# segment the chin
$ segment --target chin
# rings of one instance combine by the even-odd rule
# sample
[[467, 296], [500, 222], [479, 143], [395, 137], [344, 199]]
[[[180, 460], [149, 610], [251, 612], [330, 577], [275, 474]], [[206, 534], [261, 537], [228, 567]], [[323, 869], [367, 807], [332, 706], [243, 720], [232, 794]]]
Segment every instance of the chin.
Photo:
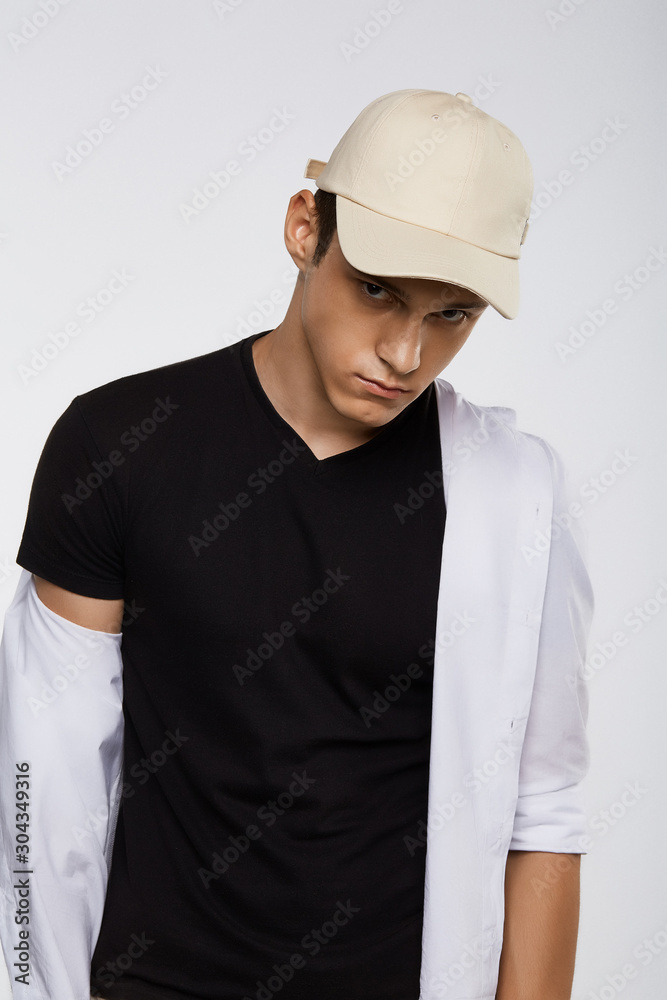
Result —
[[331, 386], [327, 393], [328, 400], [333, 409], [342, 417], [355, 423], [371, 428], [381, 428], [398, 414], [409, 403], [404, 400], [377, 397], [363, 398], [350, 391], [349, 384], [341, 386]]
[[396, 403], [398, 401], [379, 400], [377, 404], [372, 403], [369, 405], [367, 401], [359, 402], [357, 406], [351, 405], [345, 407], [337, 408], [339, 413], [351, 420], [368, 428], [381, 428], [401, 412], [405, 404], [399, 406], [395, 405], [387, 405], [388, 401]]

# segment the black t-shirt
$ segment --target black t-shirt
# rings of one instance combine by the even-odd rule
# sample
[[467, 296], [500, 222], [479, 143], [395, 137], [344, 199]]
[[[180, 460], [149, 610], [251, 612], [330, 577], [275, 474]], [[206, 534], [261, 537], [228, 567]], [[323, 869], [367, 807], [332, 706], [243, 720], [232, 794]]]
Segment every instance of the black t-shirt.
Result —
[[272, 406], [255, 373], [250, 339], [206, 355], [117, 380], [77, 397], [54, 425], [37, 468], [18, 563], [68, 590], [95, 598], [125, 598], [123, 637], [125, 740], [124, 784], [103, 921], [92, 964], [92, 991], [111, 999], [267, 1000], [282, 989], [293, 1000], [418, 1000], [425, 852], [405, 845], [426, 817], [436, 605], [445, 517], [435, 389], [432, 385], [373, 438], [353, 449], [320, 461]]

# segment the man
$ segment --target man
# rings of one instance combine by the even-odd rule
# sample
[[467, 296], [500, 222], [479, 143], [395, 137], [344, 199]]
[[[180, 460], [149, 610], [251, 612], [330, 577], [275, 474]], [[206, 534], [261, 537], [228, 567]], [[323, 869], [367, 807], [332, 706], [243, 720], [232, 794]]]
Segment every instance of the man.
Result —
[[[578, 789], [587, 767], [583, 649], [591, 607], [590, 587], [564, 514], [559, 463], [545, 442], [514, 430], [511, 411], [471, 406], [437, 377], [465, 343], [488, 304], [510, 319], [518, 308], [518, 258], [527, 230], [533, 175], [517, 136], [460, 95], [407, 89], [377, 99], [358, 116], [327, 162], [308, 161], [319, 191], [301, 190], [289, 200], [284, 240], [299, 273], [287, 314], [279, 327], [212, 354], [117, 380], [76, 398], [57, 422], [40, 458], [18, 561], [25, 569], [4, 633], [8, 746], [2, 763], [14, 772], [24, 818], [31, 786], [33, 853], [7, 818], [2, 828], [13, 866], [2, 887], [19, 916], [32, 898], [33, 922], [0, 927], [15, 996], [85, 1000], [89, 969], [94, 995], [123, 1000], [267, 1000], [283, 990], [292, 998], [563, 1000], [570, 996], [577, 934], [580, 840], [584, 827]], [[120, 767], [121, 625], [125, 763]]]

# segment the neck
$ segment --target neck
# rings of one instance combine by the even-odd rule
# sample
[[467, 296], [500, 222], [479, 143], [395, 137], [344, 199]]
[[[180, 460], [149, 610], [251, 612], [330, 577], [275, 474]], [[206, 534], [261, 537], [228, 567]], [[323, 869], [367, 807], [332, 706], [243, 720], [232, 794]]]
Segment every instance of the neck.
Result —
[[298, 433], [319, 460], [356, 447], [373, 437], [380, 428], [364, 426], [338, 412], [332, 405], [328, 398], [303, 329], [301, 314], [303, 280], [300, 275], [283, 323], [253, 344], [253, 358], [258, 377], [264, 391], [277, 412]]

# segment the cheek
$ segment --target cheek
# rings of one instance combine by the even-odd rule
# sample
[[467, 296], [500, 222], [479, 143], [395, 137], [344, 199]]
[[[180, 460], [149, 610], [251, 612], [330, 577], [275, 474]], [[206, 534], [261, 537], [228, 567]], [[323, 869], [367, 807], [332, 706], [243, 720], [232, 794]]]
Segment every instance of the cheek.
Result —
[[332, 332], [340, 323], [340, 316], [345, 314], [346, 304], [341, 299], [340, 290], [335, 280], [323, 273], [317, 273], [307, 282], [302, 300], [301, 311], [302, 324], [308, 338], [312, 345], [318, 343], [325, 345], [332, 340]]
[[351, 327], [338, 321], [329, 322], [329, 327], [320, 329], [314, 342], [311, 341], [311, 349], [323, 381], [331, 387], [347, 384], [349, 373], [364, 367], [360, 362], [361, 353], [359, 341]]
[[359, 314], [346, 287], [340, 288], [331, 283], [328, 288], [319, 290], [317, 296], [305, 295], [302, 304], [302, 322], [304, 331], [312, 353], [320, 367], [326, 366], [335, 377], [336, 370], [348, 370], [355, 367], [354, 360], [364, 353], [364, 341], [372, 338], [370, 326]]

